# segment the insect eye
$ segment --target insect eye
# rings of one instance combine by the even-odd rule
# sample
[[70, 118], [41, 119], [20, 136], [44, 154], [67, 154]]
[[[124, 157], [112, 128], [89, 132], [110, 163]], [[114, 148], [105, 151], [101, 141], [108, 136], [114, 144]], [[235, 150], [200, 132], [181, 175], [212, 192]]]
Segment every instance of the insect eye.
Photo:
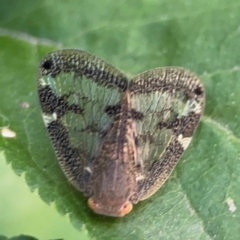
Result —
[[90, 198], [88, 200], [88, 204], [91, 209], [93, 210], [98, 209], [99, 205], [94, 199]]
[[133, 207], [131, 202], [127, 201], [129, 202], [127, 202], [123, 205], [122, 206], [120, 212], [121, 210], [121, 216], [123, 216], [127, 214], [131, 211]]

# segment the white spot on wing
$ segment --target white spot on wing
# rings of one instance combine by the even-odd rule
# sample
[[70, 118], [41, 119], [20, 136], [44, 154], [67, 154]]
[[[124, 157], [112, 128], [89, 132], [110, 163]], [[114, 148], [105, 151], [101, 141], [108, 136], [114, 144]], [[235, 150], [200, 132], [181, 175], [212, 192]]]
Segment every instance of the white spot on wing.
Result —
[[58, 114], [54, 113], [51, 115], [47, 115], [43, 114], [43, 119], [46, 127], [53, 121], [57, 120], [57, 115]]
[[188, 116], [189, 112], [193, 112], [198, 113], [198, 114], [202, 112], [202, 108], [200, 104], [193, 99], [189, 99], [191, 100], [188, 100], [186, 104], [182, 115], [184, 116]]
[[183, 138], [183, 136], [181, 133], [178, 137], [178, 140], [181, 144], [184, 149], [185, 150], [189, 145], [191, 141], [192, 137], [187, 137]]
[[90, 167], [86, 167], [83, 169], [87, 171], [91, 174], [92, 174], [92, 169], [91, 171]]
[[42, 86], [46, 86], [49, 85], [44, 79], [42, 76], [39, 80], [39, 84]]

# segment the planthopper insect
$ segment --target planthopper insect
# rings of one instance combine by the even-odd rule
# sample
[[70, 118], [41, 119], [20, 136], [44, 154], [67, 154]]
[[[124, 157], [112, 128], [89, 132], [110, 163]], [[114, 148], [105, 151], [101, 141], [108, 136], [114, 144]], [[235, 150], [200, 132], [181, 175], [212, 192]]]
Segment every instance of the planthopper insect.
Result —
[[117, 69], [100, 58], [83, 51], [67, 49], [59, 50], [47, 54], [40, 63], [37, 81], [37, 87], [43, 118], [59, 163], [65, 175], [72, 184], [88, 198], [88, 205], [96, 213], [109, 216], [120, 217], [130, 212], [134, 204], [151, 196], [162, 186], [171, 173], [190, 142], [204, 110], [205, 100], [204, 88], [199, 78], [193, 73], [183, 68], [177, 67], [165, 67], [153, 69], [139, 74], [130, 80]]

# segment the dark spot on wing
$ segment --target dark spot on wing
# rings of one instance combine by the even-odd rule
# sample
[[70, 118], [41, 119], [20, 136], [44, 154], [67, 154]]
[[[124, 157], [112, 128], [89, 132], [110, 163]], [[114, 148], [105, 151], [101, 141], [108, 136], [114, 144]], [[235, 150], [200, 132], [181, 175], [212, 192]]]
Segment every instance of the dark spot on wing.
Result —
[[173, 126], [177, 123], [178, 119], [178, 114], [175, 110], [170, 107], [171, 108], [165, 109], [162, 110], [160, 115], [160, 119], [165, 115], [167, 114], [168, 115], [168, 119], [160, 120], [157, 126], [160, 130], [164, 128], [169, 129], [173, 128]]
[[49, 59], [47, 60], [42, 63], [42, 67], [47, 70], [51, 69], [51, 68], [53, 65], [53, 63], [51, 59]]
[[80, 132], [86, 132], [93, 133], [100, 132], [101, 134], [102, 130], [99, 126], [99, 125], [95, 123], [91, 123], [93, 124], [88, 124], [90, 125], [86, 126], [86, 128], [80, 130]]
[[144, 114], [143, 113], [138, 111], [133, 108], [132, 107], [131, 112], [132, 118], [135, 120], [141, 120], [139, 121], [143, 120], [144, 116]]
[[110, 105], [106, 106], [105, 111], [109, 116], [114, 116], [120, 113], [121, 109], [121, 105], [119, 104], [115, 105]]
[[203, 87], [202, 86], [198, 86], [194, 91], [195, 94], [200, 95], [204, 92]]
[[54, 94], [49, 86], [45, 86], [43, 87], [39, 87], [38, 90], [39, 97], [42, 110], [44, 114], [49, 115], [53, 113], [57, 113], [57, 118], [60, 118], [69, 112], [71, 112], [75, 114], [80, 114], [80, 116], [83, 112], [83, 108], [82, 110], [79, 105], [73, 104], [69, 104], [68, 99], [70, 95], [71, 94], [66, 94], [62, 96], [59, 97], [55, 94]]
[[202, 115], [194, 112], [189, 112], [188, 116], [183, 116], [179, 118], [176, 118], [172, 121], [162, 121], [158, 123], [158, 128], [161, 129], [165, 128], [167, 129], [171, 129], [173, 133], [177, 136], [181, 134], [184, 136], [182, 137], [191, 137], [193, 134], [200, 119], [201, 116]]
[[139, 163], [135, 166], [137, 169], [141, 168], [141, 164]]
[[136, 140], [135, 138], [135, 144], [137, 139], [137, 143], [138, 145], [141, 144], [145, 144], [147, 142], [150, 144], [152, 144], [156, 142], [156, 140], [154, 136], [149, 132], [148, 132], [144, 134], [139, 134], [137, 138]]
[[81, 115], [82, 115], [83, 111], [83, 109], [81, 109], [79, 105], [75, 104], [73, 104], [69, 106], [69, 111], [70, 111], [76, 114]]
[[136, 146], [138, 147], [139, 145], [139, 138], [137, 137], [135, 137], [134, 140]]

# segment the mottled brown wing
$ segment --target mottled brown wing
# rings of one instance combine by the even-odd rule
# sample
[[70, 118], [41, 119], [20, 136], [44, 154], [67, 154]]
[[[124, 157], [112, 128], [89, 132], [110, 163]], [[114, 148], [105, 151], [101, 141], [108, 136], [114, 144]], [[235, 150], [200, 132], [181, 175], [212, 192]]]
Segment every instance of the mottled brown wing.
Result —
[[[205, 100], [203, 85], [197, 76], [191, 72], [182, 68], [176, 67], [166, 67], [151, 70], [140, 74], [134, 77], [130, 83], [131, 101], [133, 115], [134, 119], [137, 150], [137, 163], [142, 166], [142, 174], [138, 177], [140, 201], [152, 195], [166, 180], [176, 165], [182, 154], [189, 144], [193, 134], [203, 113]], [[135, 117], [133, 113], [137, 113]]]
[[106, 113], [106, 107], [119, 104], [121, 96], [126, 89], [128, 84], [127, 79], [122, 73], [112, 66], [104, 61], [92, 55], [82, 51], [76, 50], [62, 50], [49, 53], [43, 59], [40, 65], [37, 82], [38, 92], [44, 121], [49, 133], [54, 149], [62, 170], [75, 187], [87, 194], [87, 185], [89, 177], [91, 174], [93, 161], [101, 147], [102, 139], [112, 123], [112, 116]]

